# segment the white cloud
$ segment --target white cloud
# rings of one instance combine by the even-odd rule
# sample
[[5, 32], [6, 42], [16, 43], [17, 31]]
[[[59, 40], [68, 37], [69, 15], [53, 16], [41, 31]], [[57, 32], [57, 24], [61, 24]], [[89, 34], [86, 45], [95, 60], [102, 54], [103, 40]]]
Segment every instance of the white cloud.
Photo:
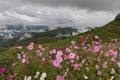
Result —
[[12, 18], [16, 18], [30, 22], [34, 22], [36, 19], [32, 17], [22, 14], [20, 14], [12, 10], [8, 11], [5, 11], [4, 14], [6, 16], [7, 18], [7, 16]]

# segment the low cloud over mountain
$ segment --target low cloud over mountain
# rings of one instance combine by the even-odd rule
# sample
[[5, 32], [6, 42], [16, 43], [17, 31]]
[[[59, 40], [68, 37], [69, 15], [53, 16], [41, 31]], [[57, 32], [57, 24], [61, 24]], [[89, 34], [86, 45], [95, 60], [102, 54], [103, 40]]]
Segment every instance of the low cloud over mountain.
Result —
[[46, 24], [53, 27], [60, 26], [78, 26], [76, 27], [85, 26], [100, 26], [110, 21], [119, 13], [120, 7], [120, 0], [114, 0], [116, 1], [110, 0], [1, 0], [0, 3], [0, 24], [35, 24], [46, 25]]

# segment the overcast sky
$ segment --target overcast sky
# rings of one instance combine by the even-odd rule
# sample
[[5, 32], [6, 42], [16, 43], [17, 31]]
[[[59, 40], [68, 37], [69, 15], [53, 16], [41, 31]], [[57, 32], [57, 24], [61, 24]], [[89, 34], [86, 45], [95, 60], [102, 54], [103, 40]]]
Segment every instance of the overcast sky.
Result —
[[114, 19], [114, 18], [120, 11], [120, 0], [0, 0], [0, 24], [36, 24], [54, 26], [52, 27], [59, 26], [70, 26], [85, 27], [87, 26], [94, 27], [103, 25]]

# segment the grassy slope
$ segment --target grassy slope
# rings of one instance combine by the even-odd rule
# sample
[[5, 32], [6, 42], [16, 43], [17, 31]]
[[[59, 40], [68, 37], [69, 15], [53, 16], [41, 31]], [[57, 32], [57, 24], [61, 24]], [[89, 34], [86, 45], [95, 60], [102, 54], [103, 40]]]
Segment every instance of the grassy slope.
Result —
[[[116, 38], [120, 38], [120, 23], [115, 21], [113, 21], [104, 26], [96, 29], [94, 31], [90, 32], [83, 33], [73, 37], [68, 38], [64, 40], [60, 40], [55, 42], [43, 44], [48, 52], [49, 49], [57, 48], [55, 47], [60, 48], [62, 48], [66, 46], [68, 46], [70, 41], [73, 40], [78, 42], [79, 40], [79, 36], [82, 35], [90, 34], [95, 35], [99, 35], [102, 39], [102, 40], [106, 42], [107, 41], [109, 41], [108, 37]], [[40, 71], [42, 71], [42, 72], [51, 70], [51, 71], [55, 73], [52, 73], [52, 74], [50, 73], [48, 74], [51, 74], [51, 76], [53, 76], [53, 77], [54, 79], [56, 75], [57, 74], [61, 71], [63, 70], [60, 70], [56, 69], [52, 66], [45, 66], [43, 70], [43, 67], [39, 68], [38, 69], [39, 65], [39, 58], [35, 58], [37, 59], [33, 59], [35, 60], [30, 62], [32, 63], [28, 66], [24, 66], [23, 68], [23, 65], [18, 65], [14, 68], [15, 69], [11, 68], [15, 74], [16, 72], [18, 73], [20, 72], [21, 73], [20, 69], [21, 70], [24, 72], [21, 74], [20, 73], [21, 76], [31, 73], [31, 74], [35, 74], [36, 73], [31, 71], [33, 71], [34, 68], [36, 72], [36, 68], [37, 69]], [[10, 60], [7, 62], [11, 61], [10, 62], [14, 61], [13, 62], [17, 61], [17, 59], [15, 55], [21, 51], [19, 50], [14, 49], [10, 49], [8, 50], [3, 53], [1, 53], [0, 58], [1, 59], [5, 59], [3, 58]], [[31, 56], [34, 56], [34, 51], [32, 52], [28, 52], [26, 53], [30, 53]], [[21, 78], [19, 77], [19, 78], [15, 80], [19, 80]], [[52, 77], [49, 78], [51, 79], [48, 80], [52, 80], [52, 78]], [[24, 50], [22, 51], [27, 51], [25, 50]], [[11, 64], [8, 65], [11, 66]], [[36, 66], [33, 65], [36, 64]], [[28, 70], [29, 68], [29, 71], [26, 71]], [[47, 54], [46, 56], [48, 56]], [[27, 67], [27, 70], [26, 69]]]
[[115, 38], [120, 38], [120, 22], [116, 21], [113, 21], [109, 23], [108, 24], [93, 31], [93, 33], [99, 35], [102, 39], [106, 41], [107, 40], [109, 39], [107, 39], [108, 37]]
[[111, 22], [101, 27], [97, 28], [92, 31], [90, 31], [77, 35], [73, 37], [67, 38], [68, 39], [58, 41], [51, 43], [48, 44], [49, 48], [62, 47], [67, 46], [70, 42], [71, 40], [78, 41], [79, 41], [79, 36], [82, 35], [91, 34], [92, 36], [97, 35], [99, 35], [103, 41], [104, 42], [109, 42], [109, 37], [112, 38], [120, 38], [120, 22], [114, 21]]

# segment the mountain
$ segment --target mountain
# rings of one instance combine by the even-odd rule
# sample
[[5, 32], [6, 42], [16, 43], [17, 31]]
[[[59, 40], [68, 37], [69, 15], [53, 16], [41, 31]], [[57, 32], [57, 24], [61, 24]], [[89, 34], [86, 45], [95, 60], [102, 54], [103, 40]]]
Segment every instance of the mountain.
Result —
[[101, 27], [95, 29], [90, 32], [90, 33], [95, 34], [101, 36], [102, 39], [103, 37], [103, 40], [108, 41], [110, 40], [107, 38], [120, 38], [120, 14], [118, 14], [115, 18], [114, 20], [107, 24]]
[[38, 33], [34, 33], [34, 35], [32, 35], [32, 38], [26, 39], [24, 39], [20, 41], [18, 39], [17, 43], [19, 43], [15, 45], [26, 45], [32, 41], [33, 42], [37, 44], [41, 43], [39, 44], [44, 43], [42, 44], [56, 41], [67, 39], [66, 38], [74, 36], [80, 33], [76, 30], [78, 29], [69, 28], [71, 27], [67, 27], [65, 28], [57, 28], [53, 30], [51, 30], [44, 32]]
[[11, 24], [13, 25], [2, 25], [0, 26], [0, 30], [2, 30], [2, 32], [12, 32], [13, 31], [18, 32], [22, 31], [23, 32], [27, 31], [28, 32], [35, 32], [33, 31], [37, 32], [38, 31], [39, 33], [42, 29], [45, 30], [50, 28], [48, 26], [36, 25], [23, 25], [15, 24], [17, 25]]
[[48, 26], [34, 25], [21, 25], [17, 24], [19, 25], [1, 25], [0, 28], [0, 38], [3, 39], [11, 39], [16, 38], [20, 36], [25, 35], [27, 33], [30, 35], [32, 35], [28, 33], [37, 32], [43, 32], [49, 30], [49, 27]]
[[115, 19], [115, 21], [120, 21], [120, 14], [118, 14]]
[[[44, 40], [46, 42], [41, 41], [44, 43], [49, 42], [49, 39], [51, 43], [51, 40], [53, 40], [53, 41], [57, 39], [65, 39], [65, 38], [73, 36], [79, 34], [79, 32], [75, 29], [69, 27], [63, 28], [57, 28], [53, 30], [50, 30], [46, 27], [47, 28], [41, 27], [38, 28], [34, 26], [28, 26], [25, 28], [25, 27], [14, 28], [16, 29], [12, 28], [14, 27], [7, 29], [7, 31], [11, 30], [13, 31], [12, 34], [10, 32], [6, 33], [4, 33], [4, 38], [2, 38], [0, 39], [1, 43], [0, 41], [0, 46], [5, 47], [7, 47], [15, 45], [23, 45], [29, 43], [31, 41], [36, 42], [34, 43], [42, 42], [39, 40], [48, 39], [48, 41]], [[43, 32], [39, 32], [41, 31], [39, 30], [38, 29], [44, 30]], [[16, 31], [22, 31], [20, 32], [14, 32]], [[37, 31], [36, 33], [37, 29], [38, 31], [38, 33]], [[12, 35], [14, 34], [15, 36]], [[26, 33], [25, 31], [26, 29]], [[51, 39], [52, 37], [53, 39]], [[62, 36], [59, 36], [60, 35]]]
[[26, 33], [19, 38], [20, 41], [23, 40], [32, 38], [32, 34]]

